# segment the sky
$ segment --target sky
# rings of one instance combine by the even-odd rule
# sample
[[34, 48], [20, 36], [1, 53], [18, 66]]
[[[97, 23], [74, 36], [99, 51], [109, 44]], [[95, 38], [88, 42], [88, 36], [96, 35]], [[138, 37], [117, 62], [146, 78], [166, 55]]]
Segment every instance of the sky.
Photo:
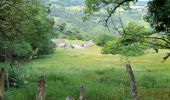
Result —
[[138, 0], [141, 1], [150, 1], [148, 0]]

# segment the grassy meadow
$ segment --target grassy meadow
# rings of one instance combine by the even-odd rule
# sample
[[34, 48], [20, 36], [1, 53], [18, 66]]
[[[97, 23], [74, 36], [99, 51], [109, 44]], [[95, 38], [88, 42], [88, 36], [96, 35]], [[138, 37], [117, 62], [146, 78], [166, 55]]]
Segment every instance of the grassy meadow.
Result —
[[[158, 53], [155, 53], [149, 50], [149, 54], [146, 54], [142, 56], [126, 58], [120, 55], [104, 55], [100, 53], [101, 49], [100, 47], [94, 46], [94, 47], [82, 49], [68, 49], [56, 48], [55, 53], [50, 55], [44, 55], [39, 58], [23, 64], [21, 69], [23, 70], [23, 74], [26, 78], [25, 85], [17, 89], [13, 88], [5, 92], [5, 100], [35, 100], [35, 95], [36, 93], [38, 76], [42, 75], [46, 75], [47, 80], [46, 91], [46, 100], [65, 100], [67, 96], [71, 96], [78, 100], [79, 96], [79, 88], [81, 83], [85, 86], [85, 90], [86, 96], [88, 100], [131, 100], [130, 90], [130, 86], [125, 68], [124, 66], [127, 59], [131, 61], [132, 68], [133, 68], [137, 83], [138, 89], [138, 93], [141, 100], [169, 100], [170, 96], [170, 59], [163, 63], [161, 63], [162, 57], [166, 55], [167, 50], [162, 50]], [[68, 41], [74, 43], [82, 43], [82, 41]]]

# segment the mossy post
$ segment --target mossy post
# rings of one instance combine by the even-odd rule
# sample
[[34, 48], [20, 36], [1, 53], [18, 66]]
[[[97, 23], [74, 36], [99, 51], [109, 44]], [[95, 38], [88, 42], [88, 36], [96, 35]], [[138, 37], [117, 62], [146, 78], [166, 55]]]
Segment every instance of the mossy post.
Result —
[[0, 72], [0, 100], [3, 100], [4, 88], [4, 79], [5, 73], [3, 67]]
[[79, 99], [82, 100], [86, 100], [84, 87], [82, 84], [80, 87], [80, 95]]
[[70, 96], [69, 96], [65, 99], [68, 100], [74, 100], [74, 98]]
[[45, 88], [46, 82], [45, 77], [46, 76], [42, 75], [39, 77], [38, 86], [36, 97], [36, 100], [45, 100]]
[[9, 75], [7, 70], [5, 70], [5, 81], [6, 89], [7, 91], [10, 87], [9, 82], [9, 76], [8, 78]]
[[126, 65], [126, 69], [128, 73], [128, 77], [130, 82], [131, 88], [131, 94], [133, 98], [133, 100], [139, 100], [139, 98], [137, 94], [137, 87], [134, 74], [133, 75], [133, 71], [131, 67], [130, 62], [127, 64]]

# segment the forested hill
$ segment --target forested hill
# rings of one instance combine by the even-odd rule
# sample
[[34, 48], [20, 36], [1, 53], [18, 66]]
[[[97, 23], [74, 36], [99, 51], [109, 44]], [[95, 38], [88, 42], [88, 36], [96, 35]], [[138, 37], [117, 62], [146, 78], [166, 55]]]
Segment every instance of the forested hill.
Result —
[[84, 6], [84, 0], [43, 0], [41, 1], [47, 4], [51, 3], [54, 4], [58, 4], [64, 6]]
[[[65, 25], [64, 27], [66, 32], [64, 33], [73, 32], [71, 33], [77, 32], [84, 35], [89, 35], [87, 36], [93, 37], [97, 35], [98, 34], [111, 34], [118, 35], [116, 30], [115, 32], [115, 30], [111, 28], [108, 30], [104, 25], [104, 23], [100, 22], [100, 23], [98, 22], [106, 18], [106, 13], [104, 12], [99, 13], [98, 15], [93, 17], [85, 22], [84, 23], [82, 19], [84, 16], [84, 11], [83, 13], [84, 5], [85, 5], [84, 0], [45, 0], [42, 2], [48, 6], [49, 4], [50, 6], [51, 11], [50, 16], [54, 18], [55, 22], [55, 28], [58, 28], [58, 25]], [[144, 6], [145, 6], [146, 2], [140, 2], [137, 4], [135, 4], [139, 7], [133, 7], [135, 8], [130, 11], [121, 11], [121, 15], [120, 13], [116, 15], [114, 18], [113, 16], [114, 22], [118, 27], [120, 26], [119, 15], [120, 14], [121, 19], [122, 19], [124, 25], [127, 25], [127, 23], [132, 22], [136, 22], [142, 24], [146, 24], [143, 20], [143, 16], [145, 12], [146, 11], [138, 13], [138, 9], [140, 10], [141, 5]]]
[[[84, 0], [42, 0], [42, 3], [49, 4], [49, 3], [58, 4], [65, 6], [84, 6], [85, 2], [84, 4]], [[135, 4], [138, 5], [144, 6], [147, 5], [147, 1], [140, 1], [140, 0]]]

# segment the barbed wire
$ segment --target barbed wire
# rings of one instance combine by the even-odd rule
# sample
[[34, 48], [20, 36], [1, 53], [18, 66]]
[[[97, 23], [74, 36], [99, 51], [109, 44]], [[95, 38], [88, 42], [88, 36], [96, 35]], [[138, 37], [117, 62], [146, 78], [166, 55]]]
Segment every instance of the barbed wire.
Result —
[[[170, 69], [168, 68], [166, 69], [153, 69], [141, 70], [133, 70], [133, 72], [159, 72], [166, 71], [170, 71]], [[123, 70], [121, 69], [123, 68], [116, 70], [117, 71]], [[123, 71], [126, 72], [126, 70]], [[124, 67], [124, 69], [125, 69], [125, 68]]]
[[166, 71], [170, 71], [170, 69], [159, 69], [155, 70], [151, 69], [146, 69], [148, 70], [133, 70], [133, 72], [159, 72]]
[[[77, 86], [81, 86], [82, 85], [86, 87], [89, 87], [90, 84], [90, 86], [99, 87], [103, 87], [108, 86], [106, 84], [96, 83], [98, 84], [91, 82], [82, 82], [80, 83], [67, 83], [57, 84], [55, 85], [62, 86], [70, 86], [68, 87]], [[143, 85], [141, 85], [137, 84], [138, 88], [142, 89], [155, 88], [170, 88], [170, 87], [165, 85], [159, 86], [150, 86], [146, 87]], [[29, 83], [38, 83], [38, 81], [29, 81]], [[54, 82], [50, 81], [52, 82], [47, 82], [46, 84], [56, 83], [58, 82]], [[111, 84], [112, 83], [108, 84], [111, 85]], [[125, 86], [126, 88], [128, 87], [126, 86]], [[148, 81], [147, 80], [147, 82], [148, 82]]]

